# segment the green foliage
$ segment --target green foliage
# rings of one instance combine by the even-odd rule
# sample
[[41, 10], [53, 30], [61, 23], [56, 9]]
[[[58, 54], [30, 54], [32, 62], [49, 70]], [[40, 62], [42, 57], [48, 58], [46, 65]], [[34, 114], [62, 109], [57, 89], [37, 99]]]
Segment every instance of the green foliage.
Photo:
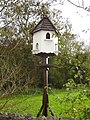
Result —
[[73, 79], [77, 84], [80, 83], [85, 83], [90, 84], [90, 51], [83, 49], [83, 45], [78, 43], [76, 40], [76, 36], [73, 34], [71, 32], [72, 27], [68, 19], [64, 22], [62, 20], [61, 11], [53, 9], [53, 10], [50, 9], [50, 5], [52, 5], [57, 0], [50, 0], [45, 2], [38, 0], [33, 0], [27, 1], [29, 0], [17, 1], [7, 0], [7, 3], [5, 0], [1, 0], [0, 5], [2, 6], [0, 12], [0, 18], [1, 22], [0, 31], [0, 92], [1, 90], [0, 95], [9, 93], [20, 92], [24, 89], [28, 90], [31, 86], [42, 86], [42, 70], [40, 70], [38, 66], [41, 62], [41, 58], [32, 55], [32, 31], [34, 27], [41, 18], [45, 15], [49, 16], [58, 30], [61, 32], [57, 34], [59, 41], [59, 55], [54, 57], [50, 57], [50, 64], [56, 64], [58, 67], [54, 69], [50, 69], [49, 80], [49, 84], [57, 88], [62, 88], [64, 83], [65, 84], [68, 80], [69, 79]]
[[[41, 90], [38, 91], [36, 88], [37, 86], [42, 87], [43, 82], [42, 79], [42, 71], [37, 66], [43, 62], [39, 57], [32, 55], [32, 31], [34, 27], [43, 16], [46, 15], [50, 17], [56, 27], [61, 32], [57, 34], [59, 41], [58, 45], [59, 47], [59, 55], [54, 57], [50, 57], [50, 64], [55, 64], [57, 68], [51, 68], [49, 74], [49, 84], [54, 87], [59, 88], [66, 88], [66, 91], [59, 91], [55, 97], [50, 94], [50, 105], [56, 116], [69, 117], [73, 117], [77, 119], [87, 118], [90, 117], [89, 112], [90, 114], [90, 89], [89, 91], [90, 83], [90, 50], [85, 49], [83, 44], [76, 41], [76, 37], [71, 31], [72, 27], [68, 19], [64, 22], [60, 21], [62, 17], [60, 15], [61, 11], [57, 10], [51, 10], [50, 7], [56, 0], [51, 0], [44, 2], [40, 0], [26, 0], [20, 1], [16, 0], [16, 1], [9, 0], [5, 1], [6, 0], [1, 0], [0, 5], [1, 5], [0, 14], [0, 20], [1, 24], [0, 29], [0, 95], [2, 98], [0, 101], [0, 107], [1, 111], [7, 112], [11, 112], [30, 113], [36, 115], [39, 110], [41, 106], [41, 96], [35, 94], [42, 94]], [[4, 97], [14, 93], [20, 93], [24, 94], [24, 95], [18, 95], [14, 97], [12, 96], [5, 98]], [[30, 95], [32, 94], [36, 95], [34, 96]], [[29, 94], [29, 95], [25, 95], [25, 94]], [[32, 88], [34, 89], [29, 89]]]
[[[8, 92], [11, 93], [15, 92], [19, 92], [23, 90], [23, 89], [27, 89], [28, 88], [37, 81], [38, 81], [38, 76], [37, 70], [38, 70], [35, 66], [36, 62], [35, 64], [35, 58], [33, 61], [33, 57], [31, 53], [30, 46], [28, 45], [23, 44], [19, 44], [19, 46], [18, 44], [14, 50], [12, 50], [13, 48], [12, 46], [9, 51], [9, 48], [8, 51], [7, 51], [2, 55], [0, 59], [2, 61], [0, 61], [2, 66], [1, 68], [0, 75], [1, 81], [1, 85], [0, 83], [1, 87], [0, 86], [1, 93], [0, 93], [1, 95], [4, 91], [4, 94]], [[35, 76], [32, 75], [34, 74]], [[37, 75], [35, 75], [36, 73]]]
[[[70, 115], [71, 117], [77, 119], [75, 120], [81, 119], [85, 119], [83, 118], [87, 119], [90, 118], [90, 113], [89, 115], [90, 109], [90, 105], [88, 105], [86, 104], [87, 100], [89, 104], [90, 100], [90, 97], [86, 94], [90, 94], [90, 90], [88, 88], [87, 90], [87, 85], [78, 84], [78, 85], [72, 80], [74, 79], [69, 79], [67, 83], [65, 84], [67, 92], [64, 96], [57, 99], [60, 103], [62, 110], [60, 110], [60, 115], [63, 116], [63, 115], [68, 116]], [[65, 105], [65, 108], [63, 108], [63, 105]]]
[[85, 84], [85, 83], [89, 84], [90, 78], [90, 61], [88, 60], [90, 57], [90, 51], [86, 50], [83, 45], [82, 43], [77, 42], [74, 35], [69, 33], [69, 31], [66, 31], [62, 36], [58, 35], [59, 39], [59, 55], [54, 57], [53, 59], [52, 57], [50, 61], [52, 65], [53, 64], [57, 65], [57, 68], [51, 70], [50, 73], [50, 81], [54, 87], [55, 86], [57, 88], [62, 88], [64, 83], [65, 84], [68, 80], [68, 79], [72, 79], [76, 82], [74, 83], [81, 84]]
[[[90, 92], [90, 90], [86, 87], [82, 86], [82, 85], [77, 87], [77, 89], [73, 88], [73, 83], [71, 81], [73, 80], [69, 80], [67, 84], [72, 83], [72, 90], [70, 85], [70, 89], [69, 86], [67, 87], [68, 89], [59, 90], [53, 89], [55, 90], [49, 89], [49, 103], [50, 107], [53, 112], [55, 116], [65, 118], [75, 118], [75, 120], [84, 119], [86, 119], [90, 117], [89, 115], [90, 105], [89, 106], [90, 100], [90, 96], [88, 97], [87, 98], [87, 93]], [[16, 112], [22, 114], [33, 114], [31, 115], [36, 116], [39, 111], [42, 104], [42, 90], [34, 88], [29, 91], [31, 93], [18, 95], [10, 96], [5, 98], [0, 99], [0, 111], [10, 113]], [[49, 115], [51, 115], [50, 112]], [[36, 89], [36, 93], [35, 91]]]
[[[0, 10], [0, 18], [1, 22], [0, 31], [0, 95], [13, 93], [16, 92], [20, 92], [24, 89], [28, 90], [31, 86], [35, 86], [42, 85], [42, 72], [37, 66], [41, 60], [41, 58], [37, 57], [32, 55], [32, 31], [37, 22], [44, 16], [42, 15], [46, 15], [50, 16], [50, 3], [51, 5], [54, 1], [55, 0], [45, 1], [47, 2], [40, 1], [36, 1], [32, 0], [28, 1], [29, 0], [17, 1], [7, 0], [7, 3], [5, 0], [1, 0], [0, 5], [2, 6]], [[53, 17], [53, 13], [52, 11], [52, 15]]]

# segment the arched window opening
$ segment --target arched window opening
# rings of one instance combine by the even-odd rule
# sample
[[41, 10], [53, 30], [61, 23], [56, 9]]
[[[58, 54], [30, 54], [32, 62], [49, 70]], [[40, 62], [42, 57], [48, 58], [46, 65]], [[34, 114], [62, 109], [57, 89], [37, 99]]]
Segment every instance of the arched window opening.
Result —
[[39, 44], [37, 42], [36, 44], [36, 50], [40, 49], [39, 48]]
[[50, 33], [47, 33], [46, 35], [46, 39], [50, 39]]

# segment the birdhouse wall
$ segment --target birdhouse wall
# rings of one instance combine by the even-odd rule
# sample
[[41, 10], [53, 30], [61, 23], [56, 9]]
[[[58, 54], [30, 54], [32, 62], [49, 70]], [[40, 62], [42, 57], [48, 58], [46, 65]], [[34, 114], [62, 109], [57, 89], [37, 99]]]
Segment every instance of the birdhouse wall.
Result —
[[39, 53], [41, 49], [41, 45], [42, 35], [41, 31], [34, 33], [33, 36], [33, 54], [38, 54]]
[[[53, 53], [54, 51], [54, 37], [53, 36], [54, 32], [52, 31], [42, 31], [43, 37], [41, 44], [41, 48], [42, 52], [47, 53]], [[48, 35], [46, 39], [46, 36], [47, 34], [50, 35], [50, 39]]]
[[56, 33], [53, 31], [48, 31], [42, 30], [40, 31], [39, 31], [35, 33], [34, 32], [33, 39], [33, 54], [44, 53], [55, 53], [55, 55], [57, 50], [58, 52], [58, 44], [57, 46], [58, 42], [57, 36], [56, 38], [54, 34]]

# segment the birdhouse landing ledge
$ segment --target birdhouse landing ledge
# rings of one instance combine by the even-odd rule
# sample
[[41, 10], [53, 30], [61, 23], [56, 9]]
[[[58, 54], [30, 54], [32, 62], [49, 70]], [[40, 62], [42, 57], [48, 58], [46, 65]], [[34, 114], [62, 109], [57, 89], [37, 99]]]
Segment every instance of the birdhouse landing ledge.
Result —
[[44, 17], [36, 26], [33, 31], [33, 48], [32, 53], [37, 55], [44, 54], [54, 55], [58, 55], [58, 39], [55, 35], [56, 33], [56, 29], [54, 25], [52, 23], [48, 17]]

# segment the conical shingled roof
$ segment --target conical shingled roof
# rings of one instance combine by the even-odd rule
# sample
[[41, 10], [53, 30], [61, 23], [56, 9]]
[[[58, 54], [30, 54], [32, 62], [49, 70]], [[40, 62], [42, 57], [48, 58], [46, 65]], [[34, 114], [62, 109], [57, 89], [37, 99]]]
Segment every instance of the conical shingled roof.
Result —
[[44, 17], [36, 26], [33, 31], [33, 33], [34, 33], [41, 30], [51, 31], [55, 31], [56, 33], [56, 28], [55, 27], [49, 19], [48, 17]]

